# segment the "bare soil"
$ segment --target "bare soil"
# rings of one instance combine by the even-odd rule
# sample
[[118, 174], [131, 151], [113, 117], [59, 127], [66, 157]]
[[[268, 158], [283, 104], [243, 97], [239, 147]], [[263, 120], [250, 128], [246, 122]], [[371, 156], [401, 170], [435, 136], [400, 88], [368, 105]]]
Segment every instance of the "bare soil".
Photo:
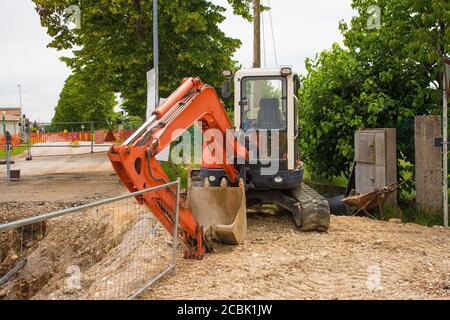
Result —
[[249, 214], [248, 240], [242, 246], [219, 246], [215, 253], [209, 254], [201, 261], [179, 259], [179, 263], [176, 277], [166, 278], [143, 295], [142, 299], [450, 299], [450, 230], [441, 228], [429, 228], [416, 225], [377, 221], [358, 217], [332, 217], [331, 227], [328, 233], [302, 233], [295, 230], [288, 216], [266, 213]]
[[53, 202], [58, 201], [67, 202], [86, 201], [110, 197], [122, 194], [127, 191], [115, 174], [91, 173], [93, 174], [63, 174], [47, 176], [43, 176], [33, 179], [25, 179], [18, 181], [7, 182], [0, 179], [0, 202]]
[[[141, 299], [450, 299], [450, 230], [437, 227], [432, 228], [394, 222], [384, 222], [358, 217], [332, 217], [331, 227], [328, 233], [303, 233], [296, 231], [289, 216], [267, 210], [248, 213], [248, 238], [244, 245], [238, 246], [217, 245], [216, 252], [207, 254], [202, 261], [185, 260], [179, 251], [177, 275], [173, 277], [166, 277], [142, 295]], [[98, 279], [99, 274], [111, 277], [131, 267], [128, 262], [133, 261], [134, 247], [124, 246], [130, 233], [140, 220], [125, 220], [119, 242], [114, 239], [118, 235], [111, 231], [114, 221], [80, 215], [48, 225], [48, 231], [43, 240], [31, 245], [27, 263], [20, 275], [23, 279], [33, 276], [43, 282], [32, 295], [36, 298], [71, 299], [96, 297], [98, 290], [73, 293], [64, 291], [63, 286], [67, 278], [66, 269], [57, 267], [58, 263], [65, 262], [81, 266], [85, 271], [87, 284], [91, 287]], [[45, 189], [40, 181], [25, 181], [3, 188], [0, 184], [0, 223], [124, 193], [125, 189], [115, 180], [54, 179], [45, 181]], [[0, 297], [17, 297], [17, 292], [9, 293], [0, 288]], [[67, 250], [59, 251], [61, 241], [67, 241], [70, 245]], [[27, 290], [19, 290], [19, 294], [29, 292], [33, 289], [33, 285]], [[106, 246], [113, 240], [115, 247]]]

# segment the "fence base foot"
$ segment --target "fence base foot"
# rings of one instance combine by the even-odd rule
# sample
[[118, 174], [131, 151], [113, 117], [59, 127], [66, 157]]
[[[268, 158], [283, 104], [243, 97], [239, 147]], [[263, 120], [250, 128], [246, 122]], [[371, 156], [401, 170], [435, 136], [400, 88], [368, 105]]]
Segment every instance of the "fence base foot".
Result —
[[[0, 165], [7, 165], [7, 161], [0, 161]], [[8, 162], [11, 164], [15, 164], [15, 162], [13, 161]]]

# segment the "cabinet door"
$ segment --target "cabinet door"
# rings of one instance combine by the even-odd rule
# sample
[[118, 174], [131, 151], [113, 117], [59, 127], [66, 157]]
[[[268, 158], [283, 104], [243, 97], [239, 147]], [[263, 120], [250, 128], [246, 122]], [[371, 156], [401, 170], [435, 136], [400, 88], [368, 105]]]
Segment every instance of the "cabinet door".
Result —
[[366, 164], [364, 163], [358, 162], [356, 166], [355, 177], [356, 189], [356, 193], [367, 193], [373, 191], [375, 185], [376, 177], [376, 171], [374, 166], [370, 164]]
[[355, 135], [355, 161], [358, 163], [375, 164], [376, 156], [375, 137], [375, 133], [371, 132], [357, 132]]
[[374, 150], [375, 154], [375, 165], [380, 166], [386, 166], [386, 136], [385, 132], [376, 132], [375, 134], [374, 132], [375, 146]]

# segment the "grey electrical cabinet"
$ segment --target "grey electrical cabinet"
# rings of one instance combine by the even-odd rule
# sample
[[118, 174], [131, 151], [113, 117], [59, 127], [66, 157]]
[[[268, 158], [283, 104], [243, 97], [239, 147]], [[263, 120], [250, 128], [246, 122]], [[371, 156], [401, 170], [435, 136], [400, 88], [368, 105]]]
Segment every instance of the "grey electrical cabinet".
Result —
[[[397, 182], [397, 164], [396, 141], [396, 129], [390, 128], [385, 129], [365, 129], [356, 132], [355, 137], [355, 190], [357, 194], [368, 193], [392, 184]], [[397, 203], [397, 192], [395, 191], [389, 197], [388, 202], [393, 203]]]

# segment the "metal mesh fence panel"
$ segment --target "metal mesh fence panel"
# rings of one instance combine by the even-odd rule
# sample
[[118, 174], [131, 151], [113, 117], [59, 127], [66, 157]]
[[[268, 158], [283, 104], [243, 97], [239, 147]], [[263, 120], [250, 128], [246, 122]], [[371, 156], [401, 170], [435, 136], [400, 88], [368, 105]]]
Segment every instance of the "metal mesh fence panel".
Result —
[[[77, 145], [73, 145], [63, 142], [57, 142], [50, 144], [35, 144], [29, 147], [29, 152], [27, 146], [21, 155], [11, 157], [11, 164], [10, 168], [13, 172], [12, 179], [19, 178], [24, 179], [39, 178], [50, 175], [76, 174], [85, 175], [97, 173], [107, 174], [113, 172], [109, 160], [107, 156], [107, 152], [111, 146], [110, 144], [98, 145], [91, 146], [90, 144], [81, 142]], [[0, 177], [6, 177], [7, 166], [0, 166]]]
[[[163, 229], [146, 207], [139, 204], [131, 194], [83, 206], [49, 214], [52, 218], [46, 219], [48, 215], [34, 217], [32, 221], [21, 220], [7, 225], [0, 225], [0, 298], [17, 299], [82, 299], [111, 300], [131, 298], [164, 275], [175, 271], [176, 254], [176, 239], [172, 236], [177, 233], [176, 227], [170, 233]], [[177, 182], [165, 187], [174, 188], [174, 194], [178, 194]], [[175, 203], [174, 218], [179, 213]]]
[[22, 133], [13, 135], [11, 141], [10, 161], [9, 172], [6, 163], [6, 140], [5, 135], [0, 134], [0, 179], [26, 179], [36, 178], [41, 179], [46, 176], [51, 176], [69, 174], [77, 174], [95, 178], [100, 177], [94, 173], [108, 174], [113, 172], [106, 153], [113, 144], [122, 144], [140, 126], [141, 122], [117, 122], [113, 123], [101, 122], [74, 122], [45, 124], [39, 123], [30, 124]]

